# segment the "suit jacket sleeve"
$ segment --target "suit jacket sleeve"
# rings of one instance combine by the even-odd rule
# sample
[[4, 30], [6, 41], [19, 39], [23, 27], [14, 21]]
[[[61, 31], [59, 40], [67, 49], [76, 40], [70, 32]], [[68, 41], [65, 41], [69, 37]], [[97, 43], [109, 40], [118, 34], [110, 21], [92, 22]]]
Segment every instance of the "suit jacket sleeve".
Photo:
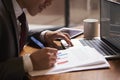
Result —
[[2, 62], [0, 62], [0, 80], [24, 80], [25, 74], [23, 67], [24, 66], [20, 64], [23, 64], [22, 61], [23, 63], [22, 58], [13, 58], [6, 61]]
[[[5, 20], [10, 20], [8, 19], [3, 19], [4, 16], [0, 15], [0, 80], [24, 80], [24, 79], [26, 75], [25, 70], [24, 72], [23, 61], [22, 57], [18, 57], [18, 54], [16, 50], [17, 50], [15, 45], [17, 44], [15, 41], [14, 37], [16, 36], [12, 35], [13, 31], [12, 30], [11, 24], [8, 23], [10, 22]], [[5, 22], [9, 22], [7, 23]]]

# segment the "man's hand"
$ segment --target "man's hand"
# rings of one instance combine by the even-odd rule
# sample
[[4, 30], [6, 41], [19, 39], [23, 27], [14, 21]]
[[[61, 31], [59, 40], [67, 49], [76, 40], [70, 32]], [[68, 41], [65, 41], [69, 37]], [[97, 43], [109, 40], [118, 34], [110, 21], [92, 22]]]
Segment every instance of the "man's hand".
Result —
[[52, 47], [58, 48], [57, 47], [56, 43], [53, 42], [57, 39], [63, 39], [67, 42], [69, 46], [73, 46], [73, 45], [70, 38], [69, 34], [57, 31], [50, 31], [46, 32], [46, 33], [44, 37], [45, 42], [47, 46]]
[[33, 70], [40, 70], [47, 69], [53, 67], [56, 61], [57, 57], [57, 49], [53, 48], [49, 48], [47, 47], [43, 49], [40, 49], [30, 55], [31, 60], [33, 65]]

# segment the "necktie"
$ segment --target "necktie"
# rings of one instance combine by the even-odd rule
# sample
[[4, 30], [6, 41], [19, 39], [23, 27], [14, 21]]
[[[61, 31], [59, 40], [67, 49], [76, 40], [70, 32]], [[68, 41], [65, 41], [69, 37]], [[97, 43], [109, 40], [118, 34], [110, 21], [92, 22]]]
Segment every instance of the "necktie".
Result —
[[27, 33], [26, 24], [26, 17], [24, 11], [18, 18], [19, 22], [20, 20], [21, 25], [20, 28], [21, 26], [20, 37], [19, 43], [20, 45], [20, 52], [22, 50], [26, 40], [26, 31]]

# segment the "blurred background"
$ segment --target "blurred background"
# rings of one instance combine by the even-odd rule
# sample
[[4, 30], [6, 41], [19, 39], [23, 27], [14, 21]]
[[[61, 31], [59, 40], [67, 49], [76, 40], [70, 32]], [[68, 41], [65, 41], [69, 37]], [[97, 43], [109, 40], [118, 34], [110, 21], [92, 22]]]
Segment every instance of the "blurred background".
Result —
[[[87, 18], [92, 18], [99, 19], [100, 15], [100, 8], [99, 10], [100, 6], [99, 8], [100, 2], [100, 0], [54, 0], [51, 6], [47, 7], [44, 11], [43, 9], [43, 12], [38, 14], [35, 16], [30, 16], [27, 12], [27, 16], [28, 22], [30, 25], [42, 25], [39, 27], [43, 28], [41, 27], [46, 27], [50, 25], [54, 26], [55, 27], [67, 26], [68, 27], [75, 27], [82, 24], [82, 21]], [[45, 26], [42, 26], [43, 25]]]

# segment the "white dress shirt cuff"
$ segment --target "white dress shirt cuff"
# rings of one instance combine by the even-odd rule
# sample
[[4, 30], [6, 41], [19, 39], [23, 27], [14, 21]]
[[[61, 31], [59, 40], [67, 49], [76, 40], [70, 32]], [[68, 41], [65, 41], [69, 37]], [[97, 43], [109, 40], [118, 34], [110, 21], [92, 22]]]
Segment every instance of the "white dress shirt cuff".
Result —
[[42, 31], [40, 35], [41, 41], [44, 42], [45, 41], [45, 37], [44, 39], [46, 32], [50, 31], [48, 30], [44, 30], [46, 31]]
[[33, 66], [32, 62], [30, 58], [30, 54], [25, 54], [23, 57], [23, 61], [25, 72], [29, 72], [33, 71]]

